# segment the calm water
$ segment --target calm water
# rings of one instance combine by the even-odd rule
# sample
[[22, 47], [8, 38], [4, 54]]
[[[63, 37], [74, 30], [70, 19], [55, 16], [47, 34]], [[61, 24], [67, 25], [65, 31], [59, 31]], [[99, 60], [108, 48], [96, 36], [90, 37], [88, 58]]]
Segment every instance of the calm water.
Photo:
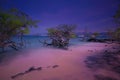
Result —
[[[51, 43], [51, 39], [49, 37], [45, 36], [25, 36], [24, 35], [23, 40], [25, 44], [25, 48], [36, 48], [40, 47], [38, 48], [43, 47], [43, 44], [40, 42], [44, 42], [45, 39], [47, 42], [47, 43]], [[81, 42], [79, 38], [74, 38], [70, 40], [70, 45], [76, 45], [85, 43], [86, 42]], [[14, 41], [18, 43], [20, 42], [20, 39], [18, 37], [14, 37], [13, 40]]]
[[[30, 49], [37, 48], [41, 48], [46, 47], [42, 45], [44, 44], [40, 42], [44, 42], [45, 39], [47, 42], [47, 43], [51, 43], [51, 39], [49, 37], [45, 36], [37, 36], [25, 35], [27, 36], [23, 36], [24, 47], [23, 45], [22, 49]], [[80, 38], [74, 38], [70, 39], [70, 41], [69, 46], [76, 45], [81, 45], [86, 43], [88, 42], [83, 41], [82, 42]], [[12, 40], [18, 43], [20, 43], [21, 42], [19, 37], [16, 36], [12, 38]], [[96, 37], [99, 39], [103, 39], [108, 38], [107, 36], [104, 35]], [[6, 47], [5, 50], [8, 51], [12, 51], [14, 50], [8, 47]]]

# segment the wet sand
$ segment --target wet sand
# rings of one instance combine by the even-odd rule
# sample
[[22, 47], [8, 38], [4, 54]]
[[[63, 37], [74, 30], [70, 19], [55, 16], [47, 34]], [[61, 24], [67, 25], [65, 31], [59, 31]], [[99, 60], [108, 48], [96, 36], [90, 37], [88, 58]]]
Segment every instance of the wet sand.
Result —
[[[115, 45], [115, 44], [97, 43], [88, 43], [84, 44], [75, 46], [68, 47], [70, 48], [67, 50], [58, 49], [50, 48], [46, 48], [36, 49], [26, 50], [15, 53], [15, 58], [14, 55], [10, 58], [8, 57], [3, 60], [4, 61], [0, 63], [0, 80], [95, 80], [94, 75], [97, 74], [114, 75], [113, 73], [102, 71], [96, 71], [92, 70], [87, 67], [86, 66], [85, 62], [84, 62], [87, 57], [88, 56], [99, 53], [102, 51], [108, 50], [109, 49]], [[11, 77], [19, 73], [22, 73], [30, 69], [32, 67], [36, 69], [39, 67], [43, 68], [40, 70], [34, 70], [24, 74], [24, 75], [17, 76], [16, 78], [12, 79]], [[4, 54], [6, 53], [1, 53]], [[54, 66], [57, 65], [56, 67]], [[9, 54], [8, 52], [7, 54]]]

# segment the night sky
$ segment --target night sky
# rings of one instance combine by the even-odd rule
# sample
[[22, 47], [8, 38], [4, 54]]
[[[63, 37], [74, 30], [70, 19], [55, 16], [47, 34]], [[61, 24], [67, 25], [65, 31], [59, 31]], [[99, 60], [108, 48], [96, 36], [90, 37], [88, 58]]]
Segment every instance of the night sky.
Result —
[[115, 13], [118, 7], [118, 5], [120, 2], [119, 0], [0, 0], [0, 6], [4, 8], [12, 8], [14, 7], [19, 9], [28, 14], [34, 19], [36, 19], [42, 21], [38, 24], [39, 28], [36, 29], [32, 28], [30, 34], [35, 34], [44, 33], [48, 32], [45, 30], [50, 27], [54, 27], [60, 24], [75, 24], [78, 26], [77, 31], [77, 32], [81, 32], [84, 31], [85, 27], [88, 31], [89, 32], [96, 31], [103, 32], [110, 28], [115, 28], [115, 25], [113, 20], [113, 16]]

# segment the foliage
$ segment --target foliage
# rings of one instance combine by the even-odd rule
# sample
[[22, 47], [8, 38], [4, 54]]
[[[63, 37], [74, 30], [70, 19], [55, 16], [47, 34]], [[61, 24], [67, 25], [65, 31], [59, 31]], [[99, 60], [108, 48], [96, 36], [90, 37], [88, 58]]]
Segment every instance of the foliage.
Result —
[[120, 41], [120, 27], [119, 27], [114, 30], [108, 30], [107, 34], [111, 37], [112, 40]]
[[37, 21], [31, 19], [27, 14], [22, 12], [17, 9], [11, 9], [8, 11], [1, 11], [0, 14], [0, 29], [1, 27], [0, 32], [1, 34], [5, 34], [3, 33], [14, 35], [21, 33], [21, 32], [24, 33], [27, 31], [28, 33], [28, 29], [31, 25], [32, 28], [32, 26], [36, 27], [36, 25]]
[[74, 31], [76, 27], [76, 25], [60, 24], [62, 25], [58, 25], [57, 27], [53, 28], [48, 28], [47, 31], [48, 29], [48, 34], [49, 36], [52, 40], [52, 45], [55, 46], [59, 47], [63, 47], [69, 44], [69, 42], [70, 38], [74, 38], [76, 36], [74, 32]]
[[94, 32], [94, 33], [92, 34], [96, 36], [100, 34], [98, 32]]
[[34, 20], [29, 16], [25, 13], [15, 8], [11, 8], [13, 9], [5, 10], [1, 10], [0, 13], [0, 43], [4, 43], [10, 41], [11, 41], [10, 38], [16, 35], [21, 35], [29, 32], [29, 27], [37, 27], [37, 25], [35, 25], [39, 22], [36, 20]]
[[94, 32], [93, 34], [92, 32], [91, 38], [95, 38], [100, 34], [98, 32]]
[[120, 3], [118, 9], [113, 17], [117, 23], [119, 27], [113, 31], [111, 31], [111, 35], [115, 40], [120, 41]]
[[120, 41], [120, 28], [117, 28], [114, 32], [114, 36], [117, 41]]
[[118, 25], [119, 23], [120, 25], [120, 4], [118, 8], [118, 9], [113, 17]]

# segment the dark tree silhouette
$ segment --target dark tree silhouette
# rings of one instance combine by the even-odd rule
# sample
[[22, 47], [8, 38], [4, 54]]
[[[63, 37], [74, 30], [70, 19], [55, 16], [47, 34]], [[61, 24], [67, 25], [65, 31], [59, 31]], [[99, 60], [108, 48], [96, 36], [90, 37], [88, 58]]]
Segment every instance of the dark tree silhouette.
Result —
[[113, 17], [115, 19], [116, 23], [120, 25], [120, 5], [119, 3], [118, 9]]
[[114, 31], [112, 30], [111, 32], [113, 33], [111, 35], [114, 40], [119, 41], [120, 41], [120, 5], [119, 3], [118, 9], [113, 17], [115, 21], [118, 25], [118, 29], [117, 27]]
[[46, 29], [48, 30], [48, 34], [49, 36], [52, 40], [51, 46], [52, 45], [56, 47], [63, 48], [68, 47], [69, 42], [70, 38], [76, 37], [75, 36], [75, 35], [74, 31], [76, 27], [76, 25], [60, 24], [62, 25], [58, 25], [57, 27], [53, 28]]
[[120, 6], [119, 4], [118, 9], [113, 17], [114, 20], [117, 25], [117, 28], [115, 30], [109, 29], [107, 32], [108, 36], [110, 36], [112, 42], [113, 41], [120, 41], [120, 35], [119, 37], [120, 33]]
[[15, 8], [13, 8], [9, 10], [0, 10], [0, 48], [1, 46], [4, 50], [4, 47], [9, 46], [17, 50], [16, 45], [17, 47], [16, 42], [12, 41], [12, 40], [11, 38], [16, 35], [20, 35], [21, 41], [21, 43], [23, 43], [22, 39], [22, 35], [25, 33], [28, 33], [29, 31], [29, 27], [37, 27], [36, 23], [39, 21], [34, 20], [29, 16], [25, 13]]

